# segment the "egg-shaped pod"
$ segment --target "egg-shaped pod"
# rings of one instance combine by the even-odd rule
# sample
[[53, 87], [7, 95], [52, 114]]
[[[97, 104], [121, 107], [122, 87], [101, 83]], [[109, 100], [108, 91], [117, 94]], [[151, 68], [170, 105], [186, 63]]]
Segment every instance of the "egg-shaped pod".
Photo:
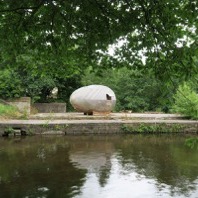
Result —
[[100, 112], [107, 113], [112, 111], [115, 106], [116, 102], [116, 98], [115, 94], [109, 87], [101, 85], [88, 85], [90, 86], [85, 86], [78, 89], [73, 92], [70, 97], [70, 102], [71, 104], [77, 111], [82, 112], [89, 114], [93, 114], [93, 112]]

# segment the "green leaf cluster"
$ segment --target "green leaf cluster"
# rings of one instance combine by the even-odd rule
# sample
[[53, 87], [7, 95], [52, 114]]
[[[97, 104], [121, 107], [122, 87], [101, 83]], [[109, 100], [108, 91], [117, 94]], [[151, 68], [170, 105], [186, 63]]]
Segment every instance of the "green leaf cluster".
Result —
[[194, 119], [198, 119], [198, 95], [189, 85], [189, 83], [185, 83], [182, 85], [180, 85], [174, 97], [175, 101], [175, 102], [172, 108], [173, 112], [177, 112]]
[[0, 95], [2, 99], [14, 98], [18, 98], [19, 97], [24, 93], [24, 89], [20, 80], [20, 79], [19, 75], [15, 72], [9, 69], [3, 69], [5, 70], [0, 70]]
[[185, 142], [185, 146], [186, 145], [192, 149], [198, 149], [198, 138], [194, 137], [192, 138], [187, 138]]
[[[65, 1], [59, 0], [49, 1], [41, 0], [37, 1], [29, 0], [30, 1], [0, 0], [0, 67], [7, 67], [8, 64], [14, 67], [16, 62], [21, 62], [26, 63], [31, 62], [42, 71], [56, 71], [58, 76], [66, 72], [71, 74], [71, 72], [81, 71], [88, 66], [103, 67], [108, 66], [100, 64], [101, 60], [108, 61], [113, 65], [121, 66], [123, 65], [136, 68], [152, 68], [159, 77], [168, 79], [170, 75], [174, 76], [187, 77], [197, 71], [194, 59], [197, 55], [197, 36], [198, 26], [197, 13], [198, 5], [197, 1], [189, 1], [183, 0], [179, 1], [165, 0], [160, 1], [146, 0], [135, 0], [131, 1], [127, 0], [108, 1], [104, 0], [89, 0], [77, 1], [69, 0]], [[122, 45], [117, 47], [114, 58], [108, 57], [106, 60], [106, 54], [110, 45], [117, 43], [122, 39], [127, 42]], [[146, 56], [146, 66], [141, 61], [142, 55]]]

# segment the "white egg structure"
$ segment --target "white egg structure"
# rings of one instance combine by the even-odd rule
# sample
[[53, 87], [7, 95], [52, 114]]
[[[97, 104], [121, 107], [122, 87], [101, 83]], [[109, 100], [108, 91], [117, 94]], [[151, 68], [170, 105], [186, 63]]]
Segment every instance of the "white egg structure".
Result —
[[101, 85], [91, 85], [83, 87], [82, 87], [76, 90], [71, 94], [70, 98], [70, 102], [74, 108], [75, 109], [78, 111], [83, 112], [89, 114], [93, 114], [93, 112], [111, 112], [113, 109], [116, 103], [116, 97], [114, 93], [109, 87]]

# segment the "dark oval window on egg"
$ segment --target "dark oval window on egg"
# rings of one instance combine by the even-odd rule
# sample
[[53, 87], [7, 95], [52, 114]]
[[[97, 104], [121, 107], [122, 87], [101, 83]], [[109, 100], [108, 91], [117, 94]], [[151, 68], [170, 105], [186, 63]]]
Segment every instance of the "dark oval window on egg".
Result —
[[106, 94], [106, 99], [108, 100], [112, 100], [112, 97], [110, 95]]

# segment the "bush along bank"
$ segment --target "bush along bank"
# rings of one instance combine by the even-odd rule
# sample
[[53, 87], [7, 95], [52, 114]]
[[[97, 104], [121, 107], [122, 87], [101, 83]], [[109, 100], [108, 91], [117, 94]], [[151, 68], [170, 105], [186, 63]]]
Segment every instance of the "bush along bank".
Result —
[[196, 123], [195, 125], [190, 127], [184, 124], [170, 123], [172, 124], [164, 123], [142, 123], [140, 124], [135, 124], [131, 125], [125, 124], [122, 125], [121, 130], [125, 133], [129, 134], [136, 133], [173, 133], [192, 132], [198, 134], [198, 127]]

